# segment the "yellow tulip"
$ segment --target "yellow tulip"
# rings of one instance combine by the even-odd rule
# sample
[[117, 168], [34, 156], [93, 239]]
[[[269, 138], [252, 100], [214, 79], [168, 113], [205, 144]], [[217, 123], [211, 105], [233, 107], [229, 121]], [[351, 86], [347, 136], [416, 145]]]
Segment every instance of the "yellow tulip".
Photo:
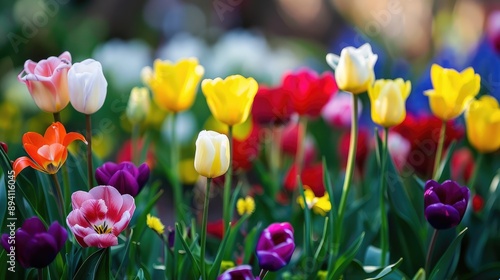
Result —
[[431, 68], [431, 78], [433, 86], [433, 90], [428, 90], [424, 93], [429, 97], [430, 106], [431, 110], [435, 116], [445, 121], [454, 119], [464, 112], [469, 102], [478, 94], [480, 87], [480, 76], [470, 67], [464, 70], [460, 73], [453, 69], [443, 68], [435, 63]]
[[195, 153], [194, 166], [197, 172], [201, 175], [208, 178], [212, 178], [220, 176], [226, 173], [229, 167], [230, 155], [229, 140], [227, 136], [216, 132], [204, 130], [200, 132], [196, 141], [196, 149]]
[[342, 49], [340, 56], [329, 53], [326, 57], [326, 61], [335, 70], [335, 79], [340, 90], [346, 91], [355, 94], [359, 94], [365, 92], [374, 80], [374, 66], [378, 58], [377, 54], [373, 54], [370, 44], [367, 43], [358, 48], [348, 47]]
[[157, 59], [154, 62], [154, 69], [147, 67], [143, 68], [141, 75], [143, 80], [151, 89], [153, 93], [153, 98], [156, 104], [162, 109], [175, 112], [180, 112], [189, 109], [192, 105], [195, 99], [197, 87], [204, 73], [204, 68], [199, 64], [196, 58], [180, 59], [176, 64], [169, 61], [164, 61]]
[[406, 82], [399, 78], [395, 80], [377, 80], [373, 85], [368, 88], [368, 93], [371, 103], [371, 115], [373, 122], [384, 127], [390, 127], [395, 126], [404, 121], [406, 114], [405, 102], [409, 95], [411, 90], [411, 85], [410, 81], [406, 81]]
[[213, 80], [209, 79], [202, 80], [202, 90], [206, 98], [210, 110], [215, 118], [219, 121], [227, 125], [232, 126], [245, 122], [249, 115], [253, 102], [253, 101], [258, 89], [258, 83], [252, 78], [246, 78], [240, 75], [232, 75], [224, 79], [218, 78]]
[[126, 110], [126, 114], [131, 123], [139, 123], [145, 120], [149, 112], [150, 106], [150, 101], [149, 92], [147, 88], [143, 87], [134, 87], [131, 92], [127, 106]]
[[[304, 193], [306, 200], [306, 204], [309, 209], [312, 209], [313, 212], [320, 215], [325, 216], [331, 209], [331, 204], [328, 193], [325, 193], [324, 196], [320, 197], [316, 197], [313, 191], [306, 185], [304, 187]], [[305, 208], [304, 201], [302, 197], [302, 196], [297, 197], [297, 201], [302, 208]]]
[[493, 96], [483, 96], [478, 100], [472, 101], [465, 113], [465, 117], [467, 134], [468, 139], [472, 146], [482, 153], [494, 152], [500, 148], [500, 110], [498, 101]]
[[246, 196], [248, 197], [238, 199], [236, 206], [238, 214], [241, 216], [245, 214], [249, 214], [248, 215], [252, 214], [255, 210], [255, 203], [254, 199], [250, 196]]

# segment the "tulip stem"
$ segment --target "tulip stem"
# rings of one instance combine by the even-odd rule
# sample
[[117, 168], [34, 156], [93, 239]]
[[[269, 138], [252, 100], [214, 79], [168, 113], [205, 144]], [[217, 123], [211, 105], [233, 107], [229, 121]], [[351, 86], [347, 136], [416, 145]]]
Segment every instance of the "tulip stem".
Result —
[[204, 202], [203, 213], [202, 221], [201, 238], [200, 260], [201, 266], [201, 276], [202, 280], [207, 279], [206, 270], [205, 259], [206, 241], [208, 212], [210, 189], [212, 179], [211, 178], [207, 178], [207, 183]]
[[53, 113], [54, 121], [55, 122], [61, 122], [60, 112], [55, 112]]
[[88, 190], [92, 189], [93, 183], [93, 176], [92, 157], [92, 144], [91, 137], [92, 139], [92, 134], [91, 125], [92, 127], [91, 120], [91, 115], [87, 114], [85, 115], [86, 119], [86, 139], [88, 144], [87, 145], [87, 159], [88, 179]]
[[281, 154], [280, 153], [281, 131], [282, 128], [277, 125], [270, 128], [269, 132], [271, 135], [270, 141], [267, 141], [269, 150], [267, 152], [269, 155], [269, 164], [271, 171], [272, 179], [273, 177], [272, 184], [272, 190], [271, 197], [275, 197], [279, 189], [279, 184], [278, 180], [279, 176], [279, 171]]
[[228, 128], [228, 136], [230, 148], [230, 157], [228, 170], [225, 175], [225, 182], [223, 196], [223, 222], [224, 220], [223, 229], [224, 233], [226, 229], [226, 226], [230, 223], [231, 219], [230, 199], [231, 183], [232, 176], [233, 156], [233, 126], [229, 125]]
[[432, 259], [432, 254], [434, 249], [438, 234], [438, 230], [434, 228], [430, 243], [429, 245], [427, 254], [426, 259], [425, 269], [426, 275], [430, 275], [431, 272], [429, 271], [430, 267], [431, 257]]
[[[300, 117], [299, 120], [298, 134], [297, 145], [296, 162], [295, 162], [297, 170], [297, 175], [301, 175], [304, 165], [304, 161], [305, 155], [304, 157], [305, 149], [305, 140], [307, 131], [307, 127], [308, 123], [306, 117]], [[298, 181], [297, 184], [298, 186]]]
[[138, 142], [139, 138], [139, 124], [134, 122], [133, 124], [132, 122], [132, 131], [131, 135], [132, 147], [131, 146], [132, 154], [132, 161], [135, 165], [139, 165], [140, 149]]
[[433, 179], [436, 181], [439, 179], [438, 176], [439, 169], [442, 155], [445, 137], [446, 129], [446, 121], [443, 120], [440, 132], [436, 153], [434, 165], [433, 175]]
[[483, 161], [484, 155], [483, 153], [479, 152], [478, 156], [477, 156], [474, 168], [474, 170], [467, 184], [469, 188], [470, 189], [474, 189], [474, 186], [475, 182]]
[[352, 122], [349, 149], [348, 158], [342, 193], [339, 206], [337, 224], [335, 237], [335, 241], [333, 245], [334, 254], [335, 256], [339, 253], [342, 232], [342, 228], [344, 215], [347, 202], [348, 195], [351, 187], [351, 182], [353, 177], [353, 173], [355, 168], [355, 161], [358, 136], [358, 96], [353, 94], [353, 99]]
[[181, 221], [186, 222], [185, 218], [185, 214], [183, 208], [183, 200], [181, 187], [178, 174], [179, 170], [178, 168], [179, 160], [179, 149], [176, 136], [176, 125], [177, 113], [173, 112], [171, 119], [171, 155], [170, 153], [171, 159], [171, 163], [170, 161], [172, 172], [171, 176], [172, 181], [173, 191], [175, 202], [174, 202], [176, 210], [176, 215]]
[[64, 212], [65, 214], [65, 207], [62, 196], [61, 189], [57, 176], [57, 174], [50, 174], [54, 183], [54, 187], [56, 190], [57, 201], [59, 213], [62, 221], [66, 220], [65, 219]]
[[381, 168], [380, 183], [380, 195], [379, 199], [381, 220], [381, 224], [380, 241], [381, 251], [380, 266], [383, 267], [386, 265], [386, 259], [388, 251], [389, 244], [388, 243], [388, 229], [387, 216], [385, 204], [386, 184], [385, 180], [386, 176], [387, 169], [387, 165], [388, 149], [387, 151], [388, 143], [388, 128], [384, 127], [383, 133], [382, 154]]

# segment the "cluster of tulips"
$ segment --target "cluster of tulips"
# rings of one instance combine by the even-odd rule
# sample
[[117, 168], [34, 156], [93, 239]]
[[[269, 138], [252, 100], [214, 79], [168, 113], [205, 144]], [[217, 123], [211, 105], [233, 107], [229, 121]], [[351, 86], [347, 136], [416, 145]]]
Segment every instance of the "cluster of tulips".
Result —
[[[189, 219], [182, 188], [179, 160], [179, 145], [174, 132], [170, 138], [170, 158], [168, 175], [174, 198], [175, 217], [186, 232], [178, 228], [165, 237], [165, 227], [159, 218], [147, 213], [146, 225], [154, 231], [169, 248], [181, 246], [188, 254], [196, 276], [202, 279], [260, 279], [287, 266], [295, 254], [311, 254], [311, 212], [326, 218], [322, 244], [330, 257], [324, 262], [321, 274], [328, 279], [338, 277], [346, 267], [339, 264], [351, 188], [355, 171], [361, 133], [358, 124], [360, 95], [367, 91], [371, 106], [371, 120], [382, 128], [382, 135], [375, 134], [378, 142], [380, 231], [380, 267], [389, 266], [389, 226], [387, 204], [388, 171], [391, 159], [402, 173], [404, 164], [390, 151], [389, 130], [406, 120], [405, 103], [411, 91], [411, 83], [400, 78], [392, 80], [375, 79], [374, 68], [378, 58], [367, 43], [359, 48], [345, 47], [339, 55], [327, 54], [326, 61], [335, 71], [320, 74], [306, 68], [286, 75], [280, 85], [269, 87], [260, 85], [253, 79], [238, 75], [201, 81], [204, 69], [194, 57], [174, 62], [155, 60], [153, 68], [145, 67], [140, 75], [151, 91], [155, 105], [168, 112], [175, 127], [177, 114], [188, 109], [194, 104], [199, 83], [214, 119], [219, 123], [216, 130], [202, 130], [195, 141], [194, 169], [205, 179], [199, 243], [196, 236], [193, 247], [187, 244]], [[54, 121], [42, 135], [31, 131], [23, 135], [22, 143], [27, 155], [14, 160], [11, 167], [17, 179], [24, 177], [21, 173], [27, 166], [51, 176], [53, 201], [57, 204], [58, 217], [48, 228], [49, 218], [38, 215], [41, 211], [33, 209], [34, 217], [27, 218], [16, 232], [16, 260], [25, 268], [37, 268], [42, 276], [42, 269], [51, 264], [62, 249], [68, 257], [71, 251], [66, 245], [86, 247], [111, 248], [132, 237], [134, 216], [144, 215], [135, 210], [144, 207], [135, 200], [148, 183], [153, 168], [145, 163], [139, 164], [142, 152], [135, 141], [130, 161], [104, 163], [93, 170], [91, 116], [103, 106], [106, 97], [107, 85], [100, 63], [91, 59], [72, 64], [70, 54], [66, 52], [58, 57], [50, 57], [37, 63], [27, 60], [18, 80], [25, 84], [39, 108], [54, 115]], [[493, 152], [500, 148], [500, 108], [497, 100], [487, 94], [475, 100], [480, 88], [480, 76], [470, 67], [461, 72], [433, 64], [431, 71], [433, 88], [426, 91], [432, 113], [442, 121], [431, 178], [426, 178], [423, 197], [425, 218], [436, 231], [429, 245], [427, 263], [432, 253], [438, 231], [457, 227], [464, 217], [476, 176], [471, 177], [468, 184], [471, 189], [451, 180], [442, 180], [448, 122], [457, 118], [465, 112], [466, 130], [469, 143], [481, 154]], [[233, 187], [233, 172], [246, 168], [259, 154], [259, 148], [249, 148], [248, 139], [259, 145], [261, 140], [251, 138], [253, 127], [240, 129], [251, 118], [253, 126], [265, 127], [275, 137], [270, 144], [268, 166], [273, 177], [265, 194], [273, 200], [277, 198], [280, 187], [277, 178], [281, 155], [277, 152], [288, 125], [292, 122], [294, 143], [291, 152], [293, 160], [284, 185], [304, 211], [304, 249], [297, 253], [293, 226], [287, 221], [281, 220], [268, 224], [260, 233], [253, 251], [260, 268], [258, 276], [254, 275], [251, 264], [245, 263], [223, 270], [222, 253], [216, 253], [212, 263], [207, 255], [207, 230], [211, 186], [217, 181], [224, 184], [222, 202], [222, 231], [224, 239], [218, 247], [221, 252], [233, 233], [260, 205], [250, 196], [238, 199], [240, 187]], [[336, 199], [330, 185], [326, 181], [328, 170], [324, 164], [312, 165], [313, 152], [308, 149], [306, 133], [308, 122], [315, 120], [338, 90], [351, 94], [351, 118], [337, 121], [349, 123], [351, 129], [341, 197]], [[87, 144], [87, 184], [69, 187], [64, 165], [69, 156], [68, 146], [76, 140]], [[147, 87], [132, 89], [125, 114], [135, 129], [145, 120], [152, 105]], [[77, 112], [85, 114], [87, 135], [67, 131], [59, 113], [70, 103]], [[1, 242], [6, 251], [10, 251], [9, 234], [3, 234]], [[233, 214], [235, 207], [242, 218], [234, 225]], [[238, 159], [239, 149], [250, 153]], [[26, 179], [17, 181], [21, 189]]]

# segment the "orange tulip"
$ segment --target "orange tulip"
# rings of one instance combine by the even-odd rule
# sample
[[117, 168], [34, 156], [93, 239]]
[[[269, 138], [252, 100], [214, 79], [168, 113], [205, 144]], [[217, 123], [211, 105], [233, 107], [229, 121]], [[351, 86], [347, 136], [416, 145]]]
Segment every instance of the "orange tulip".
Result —
[[43, 136], [34, 132], [28, 132], [24, 134], [22, 139], [24, 148], [29, 156], [29, 157], [24, 156], [19, 158], [14, 161], [13, 166], [14, 173], [17, 175], [28, 166], [39, 171], [50, 174], [55, 174], [65, 162], [68, 154], [67, 147], [70, 143], [76, 140], [80, 140], [87, 144], [87, 141], [82, 134], [74, 132], [66, 133], [64, 126], [59, 122], [55, 122], [48, 127]]

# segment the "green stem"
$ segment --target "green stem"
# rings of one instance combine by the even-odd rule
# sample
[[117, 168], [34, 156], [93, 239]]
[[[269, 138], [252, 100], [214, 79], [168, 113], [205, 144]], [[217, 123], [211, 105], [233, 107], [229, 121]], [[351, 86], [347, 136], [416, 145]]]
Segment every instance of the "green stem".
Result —
[[470, 189], [474, 189], [474, 185], [475, 183], [484, 158], [484, 154], [480, 152], [479, 153], [475, 161], [475, 165], [473, 173], [468, 182], [468, 184], [467, 184]]
[[281, 132], [282, 127], [278, 126], [274, 126], [270, 128], [271, 140], [266, 142], [268, 142], [269, 151], [266, 152], [269, 154], [269, 163], [273, 180], [272, 181], [272, 190], [271, 197], [274, 198], [279, 189], [279, 171], [281, 154], [281, 150], [279, 146], [281, 141]]
[[201, 271], [201, 277], [203, 280], [208, 279], [207, 276], [205, 261], [206, 240], [208, 212], [210, 189], [212, 178], [207, 178], [207, 183], [204, 203], [203, 214], [202, 222], [201, 237], [201, 251], [200, 255]]
[[225, 175], [225, 181], [223, 195], [223, 222], [224, 220], [223, 229], [224, 233], [227, 225], [231, 222], [231, 217], [230, 200], [231, 184], [232, 176], [233, 154], [233, 126], [228, 126], [228, 136], [230, 147], [230, 157], [229, 166], [228, 170]]
[[305, 150], [305, 139], [307, 131], [307, 128], [308, 122], [306, 117], [300, 117], [299, 119], [298, 138], [297, 145], [297, 149], [296, 162], [295, 162], [297, 170], [297, 175], [301, 175], [304, 166]]
[[353, 93], [353, 100], [352, 121], [351, 130], [349, 151], [347, 164], [345, 177], [343, 187], [343, 189], [340, 201], [338, 213], [337, 225], [335, 237], [335, 241], [333, 245], [334, 255], [338, 254], [340, 247], [341, 235], [342, 231], [343, 219], [347, 202], [348, 195], [351, 187], [351, 183], [355, 167], [355, 163], [356, 151], [358, 136], [358, 96]]
[[132, 162], [136, 165], [140, 164], [139, 163], [140, 153], [139, 141], [139, 127], [138, 123], [132, 123], [132, 129], [131, 138], [132, 144], [131, 148], [132, 152]]
[[379, 199], [381, 220], [381, 239], [380, 243], [381, 249], [381, 258], [380, 266], [383, 267], [387, 264], [387, 254], [389, 245], [388, 242], [388, 228], [387, 215], [385, 206], [386, 183], [385, 181], [387, 169], [387, 165], [388, 149], [387, 150], [388, 142], [388, 128], [384, 128], [383, 137], [384, 139], [382, 149], [382, 154], [380, 184], [380, 195]]
[[91, 120], [91, 115], [85, 114], [86, 120], [86, 139], [88, 144], [87, 145], [87, 156], [88, 186], [88, 190], [90, 190], [93, 186], [93, 177], [92, 156], [92, 140], [91, 142], [92, 136], [92, 132], [91, 125], [92, 127]]
[[440, 132], [437, 149], [436, 151], [436, 155], [434, 163], [433, 178], [433, 180], [438, 180], [438, 174], [442, 155], [444, 144], [446, 129], [446, 121], [443, 120]]
[[64, 207], [65, 207], [70, 204], [71, 198], [70, 182], [69, 179], [68, 169], [67, 165], [63, 165], [62, 170], [63, 183], [64, 193]]
[[61, 122], [60, 112], [56, 112], [54, 113], [53, 114], [54, 122]]
[[62, 221], [66, 220], [65, 219], [65, 207], [62, 196], [61, 189], [57, 176], [57, 174], [50, 174], [51, 177], [54, 183], [54, 187], [56, 190], [57, 201], [59, 213]]
[[38, 270], [38, 278], [37, 276], [38, 280], [43, 280], [43, 268], [36, 269]]
[[438, 230], [436, 229], [434, 229], [431, 239], [428, 249], [426, 260], [425, 269], [426, 275], [430, 275], [431, 271], [429, 271], [430, 267], [431, 257], [432, 259], [432, 254], [434, 249], [438, 234]]
[[171, 158], [170, 165], [171, 163], [172, 175], [171, 173], [172, 178], [173, 192], [175, 201], [176, 215], [181, 221], [186, 222], [185, 218], [185, 214], [183, 208], [183, 200], [181, 186], [178, 175], [179, 155], [179, 149], [178, 145], [175, 130], [176, 132], [176, 123], [177, 113], [173, 112], [171, 119], [171, 149], [170, 154]]

